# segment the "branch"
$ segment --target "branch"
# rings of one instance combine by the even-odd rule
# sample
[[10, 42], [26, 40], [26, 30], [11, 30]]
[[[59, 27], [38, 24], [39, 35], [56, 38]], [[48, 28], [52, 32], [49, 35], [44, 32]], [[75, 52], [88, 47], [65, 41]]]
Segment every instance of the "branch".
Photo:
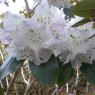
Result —
[[2, 51], [0, 49], [0, 55], [3, 63], [4, 57]]
[[23, 69], [23, 66], [21, 69], [21, 74], [25, 83], [28, 84], [27, 79], [26, 81], [25, 77]]
[[28, 95], [29, 91], [31, 88], [31, 87], [33, 84], [35, 80], [32, 79], [31, 81], [31, 77], [29, 77], [28, 82], [24, 95]]
[[19, 90], [17, 84], [15, 82], [14, 86], [16, 93], [16, 95], [19, 95]]
[[[9, 95], [11, 88], [14, 82], [17, 75], [18, 74], [21, 67], [15, 71], [14, 75], [13, 75], [8, 88], [7, 87], [6, 95]], [[22, 65], [21, 64], [21, 66], [22, 66]]]
[[29, 14], [29, 8], [28, 1], [26, 0], [24, 0], [25, 2], [27, 14]]

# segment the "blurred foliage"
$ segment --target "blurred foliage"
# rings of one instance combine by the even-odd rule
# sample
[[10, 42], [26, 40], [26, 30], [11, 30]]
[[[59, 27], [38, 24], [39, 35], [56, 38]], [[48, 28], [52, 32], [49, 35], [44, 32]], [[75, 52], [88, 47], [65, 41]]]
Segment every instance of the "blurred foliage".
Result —
[[83, 25], [87, 23], [93, 21], [89, 18], [85, 18], [76, 23], [71, 26], [73, 27], [78, 27]]
[[91, 18], [95, 17], [95, 0], [83, 0], [79, 2], [72, 8], [73, 14], [83, 17], [87, 18]]
[[5, 46], [0, 43], [0, 64], [2, 64], [3, 60], [6, 58], [7, 54], [7, 52], [5, 50]]

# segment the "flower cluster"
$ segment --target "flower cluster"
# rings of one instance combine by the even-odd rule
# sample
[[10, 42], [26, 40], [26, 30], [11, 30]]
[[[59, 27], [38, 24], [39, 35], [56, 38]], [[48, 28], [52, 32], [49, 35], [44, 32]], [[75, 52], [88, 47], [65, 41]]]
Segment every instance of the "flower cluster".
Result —
[[[92, 64], [92, 61], [95, 57], [95, 39], [93, 36], [92, 38], [90, 37], [94, 34], [94, 30], [90, 28], [86, 29], [76, 28], [71, 28], [68, 24], [64, 18], [63, 11], [58, 9], [57, 7], [53, 6], [49, 6], [47, 0], [42, 0], [42, 2], [36, 7], [34, 15], [30, 18], [24, 18], [23, 16], [15, 15], [10, 12], [8, 12], [4, 13], [1, 20], [0, 35], [0, 40], [3, 44], [7, 44], [9, 45], [7, 49], [6, 50], [9, 55], [10, 56], [18, 58], [16, 59], [18, 60], [27, 59], [33, 62], [37, 65], [40, 65], [41, 63], [45, 63], [48, 61], [52, 54], [53, 54], [60, 59], [63, 63], [64, 64], [69, 62], [69, 60], [72, 64], [73, 68], [79, 68], [81, 65], [81, 63], [88, 63]], [[62, 0], [60, 0], [61, 3]], [[64, 0], [62, 1], [66, 2]]]

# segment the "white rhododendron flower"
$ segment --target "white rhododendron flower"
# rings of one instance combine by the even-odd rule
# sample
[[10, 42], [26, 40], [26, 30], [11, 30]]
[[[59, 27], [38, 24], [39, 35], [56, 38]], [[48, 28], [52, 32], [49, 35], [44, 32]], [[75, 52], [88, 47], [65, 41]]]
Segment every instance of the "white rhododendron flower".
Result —
[[51, 49], [55, 55], [56, 56], [57, 56], [61, 53], [63, 49], [62, 45], [64, 42], [67, 36], [66, 31], [64, 31], [64, 27], [66, 26], [66, 21], [64, 19], [63, 12], [61, 11], [57, 8], [53, 6], [52, 6], [50, 9], [46, 0], [43, 0], [41, 4], [39, 5], [38, 6], [35, 11], [35, 13], [31, 19], [33, 21], [38, 23], [40, 25], [44, 25], [42, 24], [46, 25], [47, 30], [51, 37], [52, 37], [51, 39], [47, 41], [48, 42], [44, 44], [45, 46], [43, 47]]
[[89, 23], [81, 27], [75, 28], [71, 28], [71, 22], [68, 24], [65, 19], [63, 11], [58, 8], [59, 7], [64, 6], [64, 2], [67, 2], [64, 0], [59, 0], [61, 1], [55, 0], [56, 1], [50, 0], [42, 0], [36, 8], [34, 14], [31, 18], [26, 18], [23, 16], [16, 15], [9, 12], [4, 13], [1, 20], [0, 35], [0, 41], [4, 44], [8, 44], [9, 47], [6, 50], [9, 56], [18, 58], [16, 59], [18, 60], [27, 59], [37, 65], [40, 65], [41, 63], [45, 63], [48, 61], [52, 54], [56, 55], [54, 56], [59, 58], [61, 62], [62, 60], [63, 64], [70, 62], [71, 62], [72, 66], [74, 69], [78, 69], [82, 64], [80, 63], [87, 63], [92, 64], [92, 60], [95, 59], [95, 39], [94, 35], [95, 35], [94, 29], [92, 29], [92, 25], [93, 24]]
[[90, 33], [88, 32], [90, 31], [77, 29], [69, 28], [68, 31], [69, 31], [68, 44], [68, 48], [72, 53], [71, 52], [72, 58], [73, 60], [77, 54], [80, 53], [87, 53], [85, 52], [89, 49], [88, 42], [84, 41], [87, 39], [87, 36], [88, 38]]
[[9, 11], [8, 11], [3, 14], [2, 15], [1, 20], [2, 18], [1, 24], [2, 22], [2, 27], [0, 28], [13, 29], [11, 28], [16, 28], [17, 25], [20, 25], [18, 24], [24, 20], [24, 17], [23, 17], [19, 15], [13, 14]]
[[16, 30], [17, 26], [25, 19], [23, 17], [19, 15], [15, 15], [14, 13], [14, 16], [11, 12], [7, 11], [9, 12], [6, 12], [2, 15], [2, 19], [0, 23], [0, 33], [1, 37], [0, 35], [0, 40], [4, 42], [5, 43], [10, 43], [10, 42], [12, 38], [10, 36], [11, 32], [15, 32], [13, 31]]
[[44, 0], [41, 2], [42, 3], [38, 5], [35, 10], [35, 14], [32, 16], [31, 20], [33, 20], [38, 23], [41, 24], [46, 24], [47, 26], [51, 26], [53, 24], [58, 24], [56, 23], [61, 24], [61, 27], [63, 24], [63, 27], [66, 26], [66, 21], [65, 21], [63, 16], [63, 12], [58, 9], [57, 7], [51, 6], [51, 8], [49, 8], [47, 1], [48, 0]]
[[[91, 45], [92, 43], [93, 45], [93, 41], [89, 41], [91, 42], [87, 41], [87, 40], [91, 34], [94, 34], [89, 30], [79, 29], [67, 27], [66, 29], [68, 32], [68, 39], [66, 40], [67, 44], [67, 49], [66, 47], [67, 50], [61, 54], [59, 58], [61, 58], [59, 59], [65, 63], [63, 64], [70, 62], [71, 62], [74, 69], [76, 69], [80, 67], [81, 65], [81, 63], [90, 63], [91, 65], [92, 61], [91, 63], [92, 60], [88, 58], [91, 57], [89, 53], [88, 55], [87, 52], [89, 49], [93, 49]], [[65, 60], [64, 58], [65, 56]]]
[[86, 54], [85, 54], [79, 53], [81, 54], [77, 54], [74, 59], [75, 60], [71, 60], [72, 67], [75, 69], [79, 69], [82, 64], [86, 64], [87, 63], [92, 64], [93, 63], [89, 56]]
[[[31, 55], [35, 55], [35, 58], [39, 58], [36, 60], [39, 60], [40, 55], [39, 54], [40, 51], [40, 50], [45, 42], [45, 41], [49, 40], [51, 36], [49, 36], [47, 32], [46, 27], [45, 25], [36, 25], [38, 24], [34, 22], [33, 23], [31, 19], [23, 19], [25, 20], [21, 20], [23, 21], [18, 23], [13, 24], [13, 28], [14, 27], [16, 28], [9, 29], [5, 28], [1, 30], [3, 31], [0, 32], [1, 35], [5, 33], [4, 37], [3, 38], [1, 37], [2, 39], [0, 40], [5, 39], [6, 41], [9, 37], [10, 41], [9, 40], [7, 44], [9, 44], [9, 49], [8, 47], [7, 51], [10, 55], [15, 56], [16, 56], [18, 60], [25, 59], [29, 59], [31, 62], [33, 58], [32, 58], [33, 56]], [[42, 63], [43, 61], [44, 63], [44, 57], [41, 63], [40, 61], [38, 64]], [[12, 51], [11, 54], [10, 53], [10, 51]], [[34, 53], [34, 54], [32, 53], [33, 51]], [[46, 57], [47, 59], [48, 57], [48, 56]], [[10, 22], [13, 23], [15, 22]], [[26, 48], [28, 47], [29, 49]], [[31, 53], [29, 52], [32, 51]], [[50, 57], [51, 53], [49, 56]], [[7, 22], [6, 24], [8, 24]], [[39, 55], [39, 57], [37, 56]]]

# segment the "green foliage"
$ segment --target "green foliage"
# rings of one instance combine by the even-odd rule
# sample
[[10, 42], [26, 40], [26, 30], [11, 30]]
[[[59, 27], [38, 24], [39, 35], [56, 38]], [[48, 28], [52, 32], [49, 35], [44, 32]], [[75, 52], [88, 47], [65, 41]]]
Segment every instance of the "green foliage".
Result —
[[8, 58], [2, 65], [0, 68], [0, 80], [4, 79], [6, 76], [10, 74], [21, 66], [24, 62], [23, 60], [19, 61], [16, 60], [16, 58]]
[[85, 24], [92, 21], [90, 18], [86, 18], [82, 19], [82, 20], [78, 22], [71, 26], [73, 27], [77, 27]]
[[[74, 74], [74, 70], [72, 68], [70, 63], [68, 63], [64, 65], [63, 64], [61, 61], [60, 63], [58, 59], [57, 61], [57, 59], [53, 54], [47, 63], [44, 63], [39, 66], [38, 66], [31, 62], [29, 62], [29, 66], [32, 73], [39, 82], [43, 85], [48, 86], [52, 86], [56, 84], [57, 83], [58, 85], [62, 85], [68, 82]], [[11, 74], [11, 73], [19, 68], [24, 62], [24, 60], [17, 61], [16, 58], [12, 58], [10, 57], [1, 65], [0, 70], [0, 80], [4, 79], [7, 75]]]
[[91, 18], [95, 17], [95, 0], [83, 0], [79, 2], [72, 8], [72, 11], [75, 16], [76, 15], [77, 15], [82, 17]]
[[29, 64], [30, 68], [30, 69], [32, 73], [39, 82], [43, 85], [48, 86], [52, 86], [57, 83], [58, 85], [62, 85], [66, 83], [71, 79], [74, 74], [74, 70], [71, 66], [71, 63], [68, 63], [64, 65], [63, 64], [62, 62], [57, 62], [60, 60], [57, 60], [53, 55], [48, 62], [43, 64], [39, 66], [37, 66], [34, 64], [30, 62]]
[[29, 65], [30, 69], [32, 73], [35, 77], [41, 84], [46, 86], [50, 86], [54, 85], [57, 81], [59, 72], [59, 69], [57, 60], [54, 56], [53, 54], [52, 56], [47, 63], [44, 63], [39, 66], [36, 65], [30, 62]]
[[85, 64], [84, 62], [80, 68], [81, 73], [85, 76], [84, 77], [88, 80], [90, 84], [95, 86], [95, 62], [92, 64]]
[[2, 88], [1, 87], [0, 85], [0, 95], [4, 95], [4, 92]]
[[63, 85], [69, 81], [72, 77], [74, 74], [74, 70], [71, 65], [71, 63], [66, 63], [64, 66], [62, 62], [59, 62], [59, 75], [57, 83], [59, 85]]

